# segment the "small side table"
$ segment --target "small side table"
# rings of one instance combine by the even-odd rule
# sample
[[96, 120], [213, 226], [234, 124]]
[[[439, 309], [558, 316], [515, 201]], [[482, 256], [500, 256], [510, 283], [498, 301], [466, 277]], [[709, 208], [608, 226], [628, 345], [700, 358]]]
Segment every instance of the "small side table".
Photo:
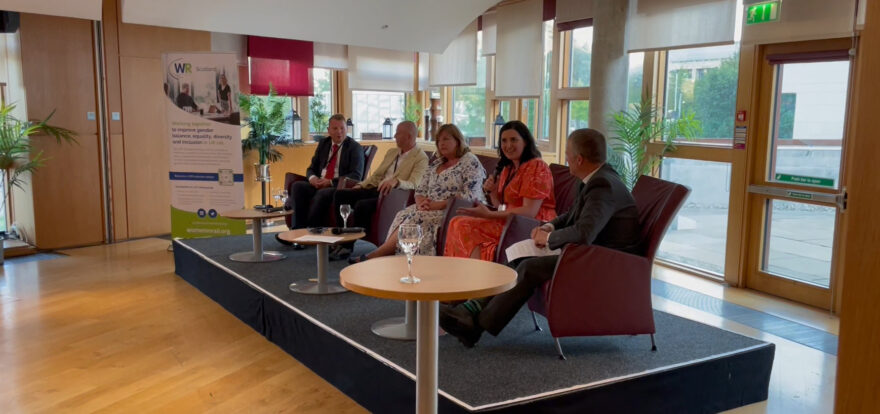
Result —
[[415, 256], [413, 262], [413, 275], [421, 279], [421, 283], [411, 284], [400, 283], [400, 278], [407, 274], [406, 256], [392, 256], [373, 259], [344, 268], [340, 273], [341, 285], [355, 292], [369, 296], [388, 299], [417, 301], [417, 336], [416, 413], [437, 413], [438, 322], [438, 300], [459, 300], [492, 296], [503, 292], [515, 286], [517, 275], [513, 269], [496, 263], [466, 258], [427, 256]]
[[281, 260], [286, 257], [283, 253], [275, 251], [263, 251], [262, 242], [262, 234], [263, 220], [290, 215], [292, 211], [286, 210], [268, 213], [260, 210], [250, 209], [242, 209], [222, 212], [221, 216], [234, 219], [253, 220], [253, 250], [248, 252], [239, 252], [230, 255], [228, 259], [239, 262], [268, 262]]
[[[329, 262], [328, 255], [328, 246], [332, 244], [352, 242], [365, 236], [365, 232], [353, 233], [345, 233], [337, 235], [332, 234], [328, 228], [322, 234], [315, 234], [310, 232], [306, 229], [297, 229], [280, 233], [278, 237], [283, 240], [306, 245], [316, 245], [317, 255], [317, 281], [311, 281], [295, 282], [290, 284], [290, 290], [298, 293], [322, 295], [346, 292], [348, 290], [339, 285], [328, 283], [326, 273], [326, 269]], [[307, 235], [335, 237], [340, 237], [341, 239], [332, 243], [304, 241], [298, 241], [299, 238]]]

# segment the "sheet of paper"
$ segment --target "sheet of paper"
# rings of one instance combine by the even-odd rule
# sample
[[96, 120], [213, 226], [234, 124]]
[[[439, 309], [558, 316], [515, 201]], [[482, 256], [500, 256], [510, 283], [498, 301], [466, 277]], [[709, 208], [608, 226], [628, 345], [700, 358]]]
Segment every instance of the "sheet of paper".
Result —
[[537, 247], [532, 239], [526, 239], [513, 244], [506, 249], [505, 252], [507, 256], [508, 262], [525, 257], [535, 257], [551, 255], [558, 255], [562, 253], [560, 249], [551, 250], [545, 246], [541, 248]]
[[308, 242], [331, 243], [335, 243], [343, 239], [343, 237], [333, 236], [311, 235], [303, 235], [293, 241], [300, 242]]

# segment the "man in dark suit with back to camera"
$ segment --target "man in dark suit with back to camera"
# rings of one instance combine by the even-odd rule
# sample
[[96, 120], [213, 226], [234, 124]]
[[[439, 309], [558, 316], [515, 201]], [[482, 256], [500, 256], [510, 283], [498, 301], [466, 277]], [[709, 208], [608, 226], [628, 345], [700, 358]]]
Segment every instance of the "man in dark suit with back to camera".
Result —
[[[588, 245], [593, 244], [628, 252], [634, 252], [640, 238], [639, 214], [632, 195], [613, 168], [606, 164], [606, 139], [600, 132], [592, 129], [580, 129], [571, 133], [566, 144], [566, 158], [571, 174], [581, 179], [575, 201], [570, 211], [532, 230], [531, 237], [537, 247], [561, 248], [570, 243]], [[442, 306], [440, 314], [440, 326], [447, 332], [455, 336], [467, 347], [472, 347], [478, 340], [484, 329], [493, 335], [498, 335], [539, 287], [552, 278], [559, 255], [526, 258], [517, 265], [518, 282], [511, 290], [490, 298], [479, 300], [471, 300], [454, 307]]]
[[[306, 173], [307, 181], [293, 182], [289, 189], [290, 196], [284, 206], [293, 208], [293, 229], [326, 226], [330, 216], [327, 212], [331, 209], [334, 196], [339, 179], [345, 177], [358, 181], [362, 179], [364, 167], [364, 151], [360, 144], [346, 134], [346, 121], [344, 115], [336, 114], [330, 117], [328, 125], [328, 135], [319, 142]], [[276, 233], [276, 239], [283, 244], [291, 244], [279, 239]]]

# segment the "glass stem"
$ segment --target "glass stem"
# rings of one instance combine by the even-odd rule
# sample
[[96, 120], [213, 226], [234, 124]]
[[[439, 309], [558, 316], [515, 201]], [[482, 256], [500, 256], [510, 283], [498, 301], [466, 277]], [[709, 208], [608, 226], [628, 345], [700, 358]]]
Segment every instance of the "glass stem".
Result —
[[412, 253], [408, 253], [407, 255], [408, 271], [408, 278], [411, 279], [412, 279], [412, 265], [413, 255]]

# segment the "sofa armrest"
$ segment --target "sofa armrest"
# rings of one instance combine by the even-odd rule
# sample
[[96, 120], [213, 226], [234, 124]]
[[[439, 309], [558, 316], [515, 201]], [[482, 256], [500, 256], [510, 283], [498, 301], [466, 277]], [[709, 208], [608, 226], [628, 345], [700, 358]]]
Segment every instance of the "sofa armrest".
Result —
[[564, 249], [557, 264], [554, 275], [544, 298], [553, 336], [641, 334], [654, 332], [653, 313], [651, 302], [651, 274], [652, 262], [644, 257], [594, 245], [589, 246], [569, 244]]
[[502, 231], [496, 251], [495, 260], [496, 263], [507, 264], [508, 262], [505, 250], [511, 245], [520, 241], [527, 239], [531, 237], [531, 230], [536, 227], [540, 226], [541, 222], [535, 218], [513, 214], [508, 216], [504, 227]]
[[444, 251], [446, 237], [449, 223], [453, 217], [457, 215], [457, 210], [460, 208], [468, 208], [473, 207], [478, 203], [474, 201], [455, 197], [448, 199], [446, 207], [444, 209], [444, 217], [442, 225], [438, 231], [435, 251], [437, 256], [442, 256]]

